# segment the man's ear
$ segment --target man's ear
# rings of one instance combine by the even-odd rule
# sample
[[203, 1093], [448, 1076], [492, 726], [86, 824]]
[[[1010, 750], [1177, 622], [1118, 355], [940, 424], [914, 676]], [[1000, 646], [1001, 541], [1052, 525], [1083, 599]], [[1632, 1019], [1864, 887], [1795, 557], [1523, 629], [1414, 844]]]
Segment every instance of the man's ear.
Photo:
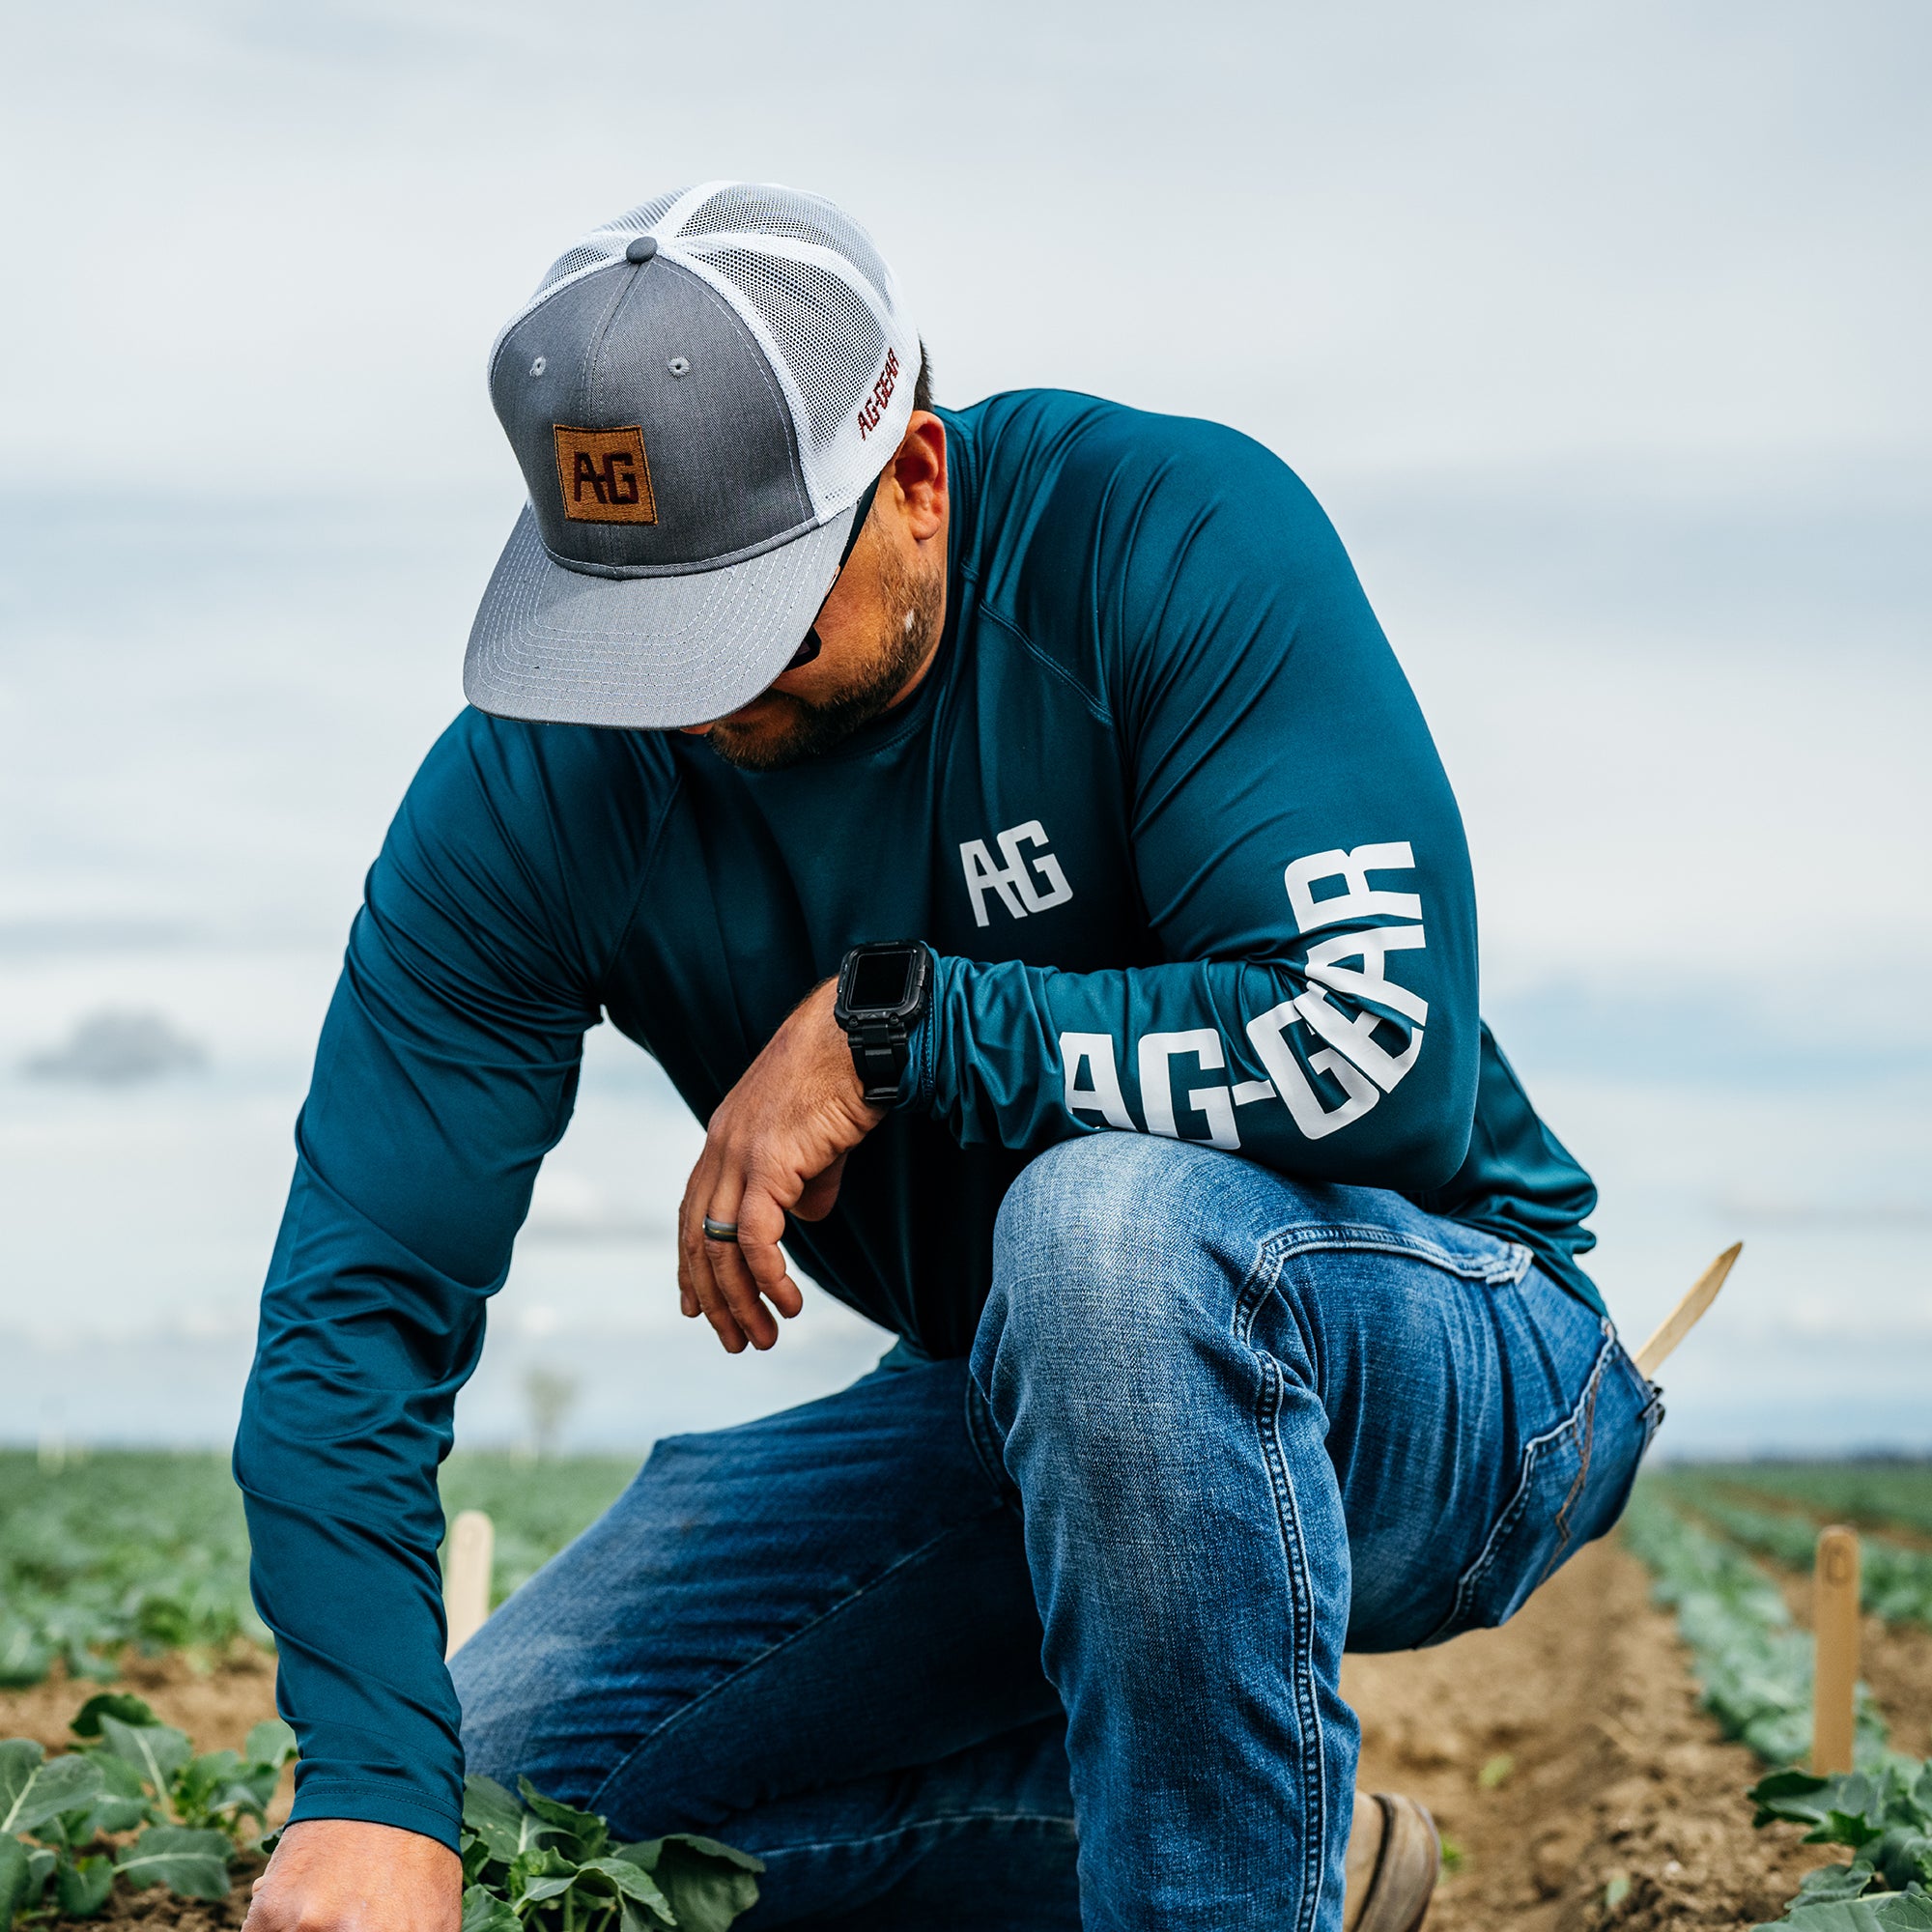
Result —
[[945, 529], [948, 505], [948, 475], [945, 427], [938, 417], [929, 412], [915, 411], [887, 473], [894, 485], [908, 530], [916, 542], [926, 543]]

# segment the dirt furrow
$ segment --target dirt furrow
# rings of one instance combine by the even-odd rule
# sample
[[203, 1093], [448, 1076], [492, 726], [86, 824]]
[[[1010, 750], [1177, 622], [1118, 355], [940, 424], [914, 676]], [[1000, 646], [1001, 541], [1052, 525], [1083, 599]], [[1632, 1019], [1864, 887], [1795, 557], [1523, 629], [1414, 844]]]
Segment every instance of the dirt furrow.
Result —
[[1472, 1634], [1433, 1651], [1349, 1659], [1343, 1683], [1364, 1722], [1363, 1782], [1371, 1788], [1405, 1790], [1428, 1803], [1463, 1858], [1439, 1889], [1430, 1932], [1595, 1932], [1595, 1928], [1744, 1928], [1777, 1916], [1806, 1868], [1834, 1855], [1798, 1844], [1795, 1827], [1753, 1833], [1743, 1793], [1764, 1769], [1745, 1747], [1724, 1743], [1700, 1708], [1672, 1619], [1650, 1604], [1648, 1575], [1614, 1543], [1584, 1550], [1503, 1631]]
[[[1347, 1660], [1344, 1688], [1363, 1719], [1365, 1786], [1409, 1792], [1430, 1804], [1460, 1859], [1438, 1892], [1430, 1932], [1647, 1932], [1663, 1927], [1737, 1931], [1776, 1916], [1805, 1869], [1833, 1854], [1797, 1845], [1794, 1827], [1754, 1833], [1743, 1793], [1763, 1769], [1747, 1749], [1722, 1742], [1696, 1698], [1672, 1620], [1650, 1604], [1647, 1574], [1613, 1543], [1585, 1549], [1504, 1631], [1474, 1634], [1433, 1651]], [[249, 1725], [272, 1711], [272, 1662], [242, 1644], [219, 1659], [131, 1660], [125, 1683], [206, 1748], [240, 1745]], [[1932, 1737], [1932, 1633], [1885, 1627], [1867, 1623], [1867, 1671], [1901, 1747], [1922, 1754]], [[65, 1743], [67, 1721], [88, 1687], [58, 1682], [0, 1695], [0, 1733]], [[246, 1893], [240, 1889], [225, 1905], [185, 1907], [159, 1894], [117, 1900], [112, 1918], [188, 1932], [220, 1932], [239, 1923]], [[1606, 1904], [1606, 1888], [1621, 1879], [1616, 1906]]]

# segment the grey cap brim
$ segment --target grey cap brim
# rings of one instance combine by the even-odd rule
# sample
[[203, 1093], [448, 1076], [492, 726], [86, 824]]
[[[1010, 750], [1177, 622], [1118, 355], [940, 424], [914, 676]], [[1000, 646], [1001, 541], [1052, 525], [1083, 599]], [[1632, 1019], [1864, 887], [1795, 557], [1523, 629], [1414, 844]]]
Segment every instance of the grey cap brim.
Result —
[[837, 576], [853, 512], [847, 510], [799, 538], [733, 564], [697, 572], [617, 578], [566, 569], [547, 553], [526, 504], [496, 567], [472, 626], [463, 673], [466, 697], [480, 710], [511, 718], [625, 727], [665, 728], [709, 722], [736, 710], [767, 688], [796, 654]]

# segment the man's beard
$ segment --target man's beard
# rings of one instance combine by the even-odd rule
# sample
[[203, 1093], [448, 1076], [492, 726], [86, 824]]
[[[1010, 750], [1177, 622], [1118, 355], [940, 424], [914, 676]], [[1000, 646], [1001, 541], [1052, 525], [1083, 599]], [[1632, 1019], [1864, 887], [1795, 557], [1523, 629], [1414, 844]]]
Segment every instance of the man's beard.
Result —
[[717, 724], [705, 736], [710, 748], [733, 766], [752, 771], [775, 771], [825, 754], [887, 709], [934, 645], [941, 618], [944, 578], [938, 571], [917, 576], [888, 552], [881, 559], [881, 592], [886, 617], [877, 656], [856, 682], [834, 697], [813, 701], [775, 690], [764, 695], [762, 705], [783, 707], [778, 718], [753, 724]]

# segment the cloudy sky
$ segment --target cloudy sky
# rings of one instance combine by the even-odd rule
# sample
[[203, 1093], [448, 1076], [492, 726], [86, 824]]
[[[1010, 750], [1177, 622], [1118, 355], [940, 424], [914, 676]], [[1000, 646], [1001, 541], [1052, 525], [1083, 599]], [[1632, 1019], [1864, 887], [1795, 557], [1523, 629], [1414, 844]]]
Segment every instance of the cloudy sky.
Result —
[[860, 211], [896, 264], [955, 399], [1036, 382], [1095, 386], [1137, 403], [1234, 416], [1324, 473], [1606, 467], [1697, 489], [1719, 473], [1910, 467], [1925, 447], [1928, 395], [1914, 376], [1926, 301], [1926, 250], [1915, 243], [1928, 143], [1919, 86], [1932, 28], [1917, 4], [1299, 6], [982, 5], [890, 12], [836, 5], [554, 6], [71, 0], [9, 10], [9, 242], [18, 295], [5, 322], [14, 393], [0, 449], [14, 474], [78, 485], [104, 461], [120, 485], [259, 497], [333, 485], [423, 497], [509, 476], [479, 385], [489, 336], [573, 235], [661, 185], [734, 173], [811, 185]]
[[[1483, 896], [1487, 1007], [1548, 1115], [1605, 1183], [1600, 1275], [1627, 1327], [1640, 1334], [1718, 1246], [1744, 1235], [1747, 1263], [1671, 1388], [1681, 1445], [1932, 1441], [1931, 1088], [1928, 563], [1927, 13], [1913, 4], [1033, 7], [339, 5], [8, 3], [0, 128], [11, 290], [0, 331], [0, 1336], [47, 1365], [0, 1431], [220, 1437], [289, 1165], [288, 1129], [359, 878], [416, 758], [453, 710], [469, 614], [521, 494], [481, 380], [491, 336], [575, 234], [662, 187], [729, 174], [817, 187], [860, 214], [896, 264], [949, 401], [1048, 383], [1236, 422], [1293, 463], [1331, 510], [1432, 718], [1468, 817]], [[478, 1438], [517, 1428], [516, 1378], [532, 1358], [588, 1361], [577, 1438], [629, 1442], [833, 1385], [880, 1343], [822, 1305], [769, 1363], [715, 1363], [670, 1316], [662, 1236], [692, 1133], [636, 1056], [601, 1040], [463, 1425]], [[99, 1010], [153, 1011], [204, 1051], [203, 1066], [114, 1090], [27, 1073]]]

